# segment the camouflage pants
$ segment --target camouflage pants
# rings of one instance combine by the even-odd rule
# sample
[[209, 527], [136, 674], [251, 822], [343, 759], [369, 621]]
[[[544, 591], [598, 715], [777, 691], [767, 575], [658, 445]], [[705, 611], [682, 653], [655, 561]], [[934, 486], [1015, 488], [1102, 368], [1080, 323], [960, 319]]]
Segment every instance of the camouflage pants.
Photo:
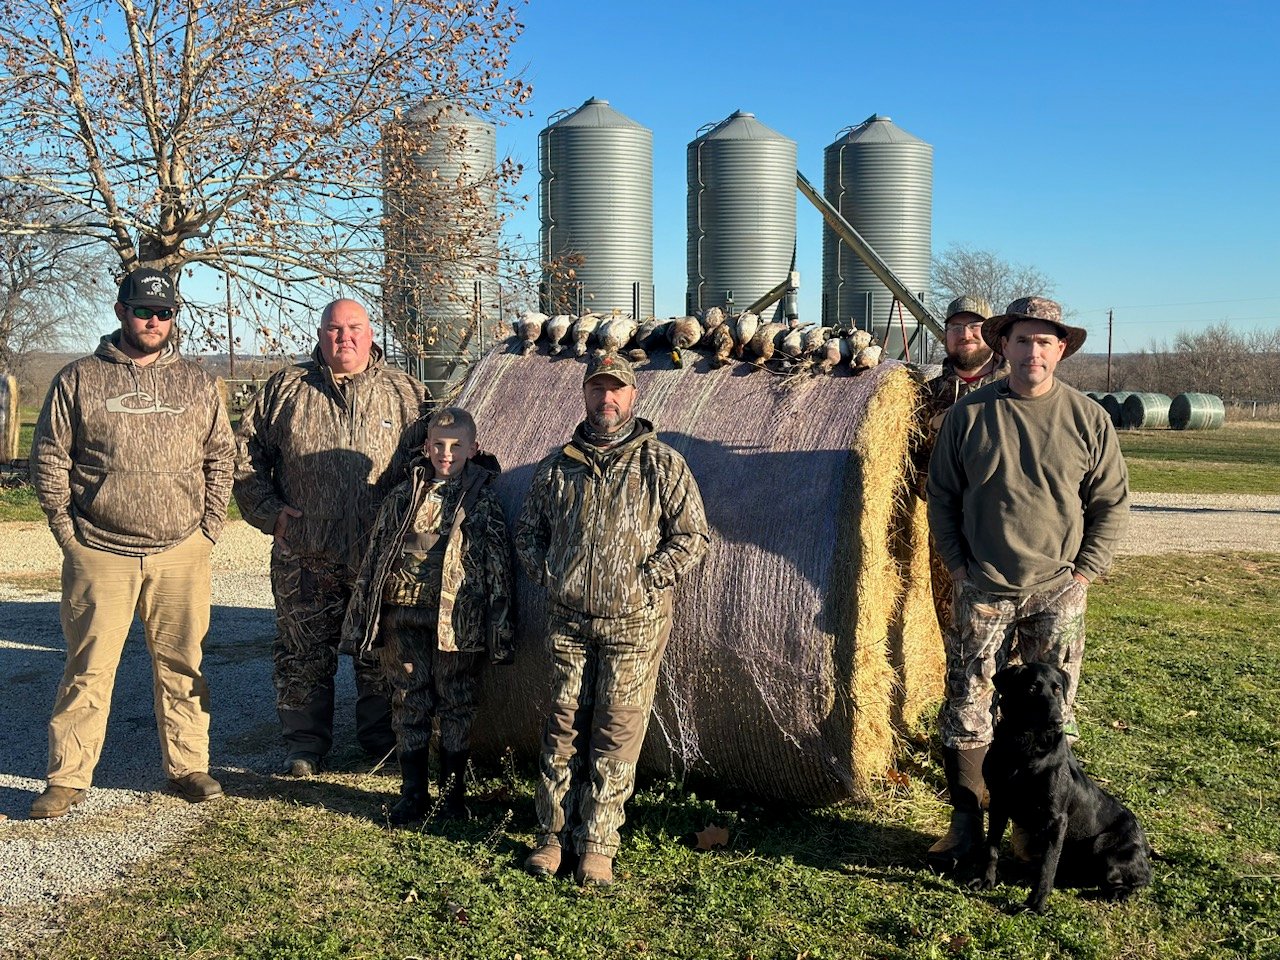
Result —
[[383, 668], [392, 688], [392, 721], [400, 753], [429, 749], [433, 718], [439, 721], [442, 751], [452, 753], [467, 751], [470, 745], [470, 730], [476, 714], [479, 679], [484, 657], [484, 652], [441, 652], [436, 645], [437, 608], [433, 606], [407, 607], [383, 604], [380, 631], [384, 644], [381, 652]]
[[[277, 637], [273, 650], [277, 706], [287, 750], [325, 756], [332, 745], [334, 680], [338, 665], [337, 647], [350, 591], [349, 573], [344, 565], [283, 554], [276, 548], [271, 557], [271, 580], [276, 605]], [[394, 745], [390, 714], [390, 688], [377, 661], [355, 659], [357, 739], [370, 754], [383, 755]]]
[[1069, 680], [1064, 717], [1069, 734], [1077, 731], [1073, 710], [1085, 640], [1086, 587], [1072, 579], [1069, 585], [1019, 598], [999, 596], [982, 592], [966, 581], [955, 589], [952, 627], [945, 633], [946, 671], [945, 701], [940, 716], [941, 738], [946, 747], [966, 749], [987, 745], [992, 739], [994, 715], [994, 675], [1010, 663], [1050, 663], [1064, 670]]
[[658, 609], [645, 610], [617, 618], [594, 618], [553, 606], [549, 628], [554, 663], [552, 712], [544, 729], [540, 774], [535, 796], [539, 844], [563, 845], [582, 853], [591, 852], [613, 857], [619, 846], [619, 828], [625, 820], [624, 805], [634, 790], [636, 768], [654, 699], [659, 667], [671, 626], [669, 597]]

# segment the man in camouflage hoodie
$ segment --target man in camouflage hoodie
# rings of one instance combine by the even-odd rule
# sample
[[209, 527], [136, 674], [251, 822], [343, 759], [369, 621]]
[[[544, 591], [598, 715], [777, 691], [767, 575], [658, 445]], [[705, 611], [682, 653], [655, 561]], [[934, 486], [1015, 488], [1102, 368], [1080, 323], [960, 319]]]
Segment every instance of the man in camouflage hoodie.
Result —
[[121, 284], [115, 310], [121, 329], [103, 339], [94, 354], [65, 366], [52, 381], [35, 429], [31, 453], [31, 480], [63, 555], [61, 616], [68, 656], [49, 725], [48, 787], [31, 805], [32, 819], [60, 817], [85, 798], [102, 750], [115, 674], [135, 612], [141, 616], [154, 673], [155, 707], [163, 765], [174, 789], [194, 803], [222, 796], [222, 787], [209, 774], [209, 691], [200, 667], [210, 614], [210, 551], [225, 522], [234, 456], [232, 435], [214, 377], [180, 355], [174, 340], [177, 306], [173, 281], [160, 271], [143, 268], [131, 272]]
[[547, 589], [550, 602], [548, 627], [554, 662], [552, 713], [545, 724], [536, 799], [539, 845], [526, 861], [527, 870], [541, 876], [559, 872], [566, 846], [579, 856], [574, 876], [579, 884], [610, 884], [625, 803], [634, 789], [635, 771], [652, 707], [659, 666], [670, 630], [672, 587], [701, 559], [710, 540], [698, 486], [681, 455], [658, 439], [652, 423], [631, 416], [636, 394], [636, 377], [627, 359], [609, 353], [590, 360], [584, 382], [585, 418], [569, 444], [538, 463], [517, 529], [516, 552], [528, 576]]
[[[278, 711], [287, 752], [283, 772], [292, 776], [313, 775], [332, 745], [334, 685], [342, 623], [371, 526], [382, 500], [399, 479], [412, 451], [401, 447], [402, 434], [418, 417], [426, 397], [424, 386], [407, 374], [384, 364], [364, 308], [352, 300], [340, 299], [324, 308], [318, 332], [319, 343], [310, 360], [280, 371], [268, 380], [239, 424], [234, 494], [246, 521], [274, 537], [270, 568], [279, 631], [273, 652]], [[388, 686], [376, 661], [356, 660], [357, 736], [364, 750], [380, 758], [393, 749]]]
[[421, 459], [414, 461], [409, 478], [394, 489], [381, 506], [353, 592], [343, 629], [343, 648], [367, 655], [381, 650], [383, 666], [394, 688], [393, 714], [402, 778], [401, 800], [390, 811], [390, 822], [400, 826], [422, 818], [430, 804], [428, 764], [433, 718], [440, 726], [440, 794], [445, 818], [465, 817], [465, 779], [481, 669], [486, 650], [492, 663], [508, 666], [513, 660], [511, 544], [502, 507], [491, 485], [501, 470], [495, 457], [479, 452], [474, 421], [466, 411], [453, 407], [440, 410], [431, 418]]

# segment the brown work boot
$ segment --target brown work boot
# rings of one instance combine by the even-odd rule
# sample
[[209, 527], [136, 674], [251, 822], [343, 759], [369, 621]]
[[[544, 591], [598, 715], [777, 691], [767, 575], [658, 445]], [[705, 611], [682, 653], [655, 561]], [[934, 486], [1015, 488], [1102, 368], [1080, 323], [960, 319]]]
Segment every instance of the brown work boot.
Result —
[[543, 844], [533, 851], [526, 860], [524, 864], [526, 871], [536, 876], [554, 876], [560, 869], [562, 858], [562, 848], [557, 844]]
[[87, 797], [87, 790], [67, 787], [50, 785], [33, 801], [29, 815], [29, 819], [45, 819], [61, 817], [67, 814], [71, 807], [82, 802]]
[[575, 879], [579, 886], [607, 886], [613, 884], [613, 858], [600, 854], [587, 852], [582, 854], [574, 872]]
[[171, 787], [186, 800], [193, 803], [205, 802], [223, 796], [223, 789], [219, 782], [214, 779], [206, 772], [193, 772], [178, 778], [171, 778], [169, 782]]

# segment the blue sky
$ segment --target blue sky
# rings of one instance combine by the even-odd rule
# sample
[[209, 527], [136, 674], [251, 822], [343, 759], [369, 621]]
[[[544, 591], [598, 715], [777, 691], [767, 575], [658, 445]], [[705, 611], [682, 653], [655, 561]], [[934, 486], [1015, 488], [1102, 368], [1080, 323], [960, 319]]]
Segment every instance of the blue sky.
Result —
[[[550, 115], [597, 95], [654, 132], [656, 313], [682, 314], [685, 291], [685, 148], [700, 127], [741, 108], [797, 142], [801, 169], [820, 187], [822, 150], [842, 129], [878, 112], [934, 146], [934, 252], [956, 241], [1036, 266], [1056, 281], [1058, 295], [1091, 334], [1086, 350], [1105, 350], [1107, 309], [1115, 308], [1115, 350], [1136, 350], [1223, 319], [1244, 329], [1280, 327], [1280, 238], [1280, 8], [1268, 3], [836, 3], [580, 2], [533, 0], [521, 16], [526, 26], [511, 61], [535, 87], [530, 116], [499, 129], [499, 148], [526, 166], [521, 191], [536, 198], [537, 136]], [[821, 219], [797, 193], [802, 317], [818, 319], [821, 283]], [[509, 232], [537, 241], [537, 207], [535, 199], [509, 223]]]

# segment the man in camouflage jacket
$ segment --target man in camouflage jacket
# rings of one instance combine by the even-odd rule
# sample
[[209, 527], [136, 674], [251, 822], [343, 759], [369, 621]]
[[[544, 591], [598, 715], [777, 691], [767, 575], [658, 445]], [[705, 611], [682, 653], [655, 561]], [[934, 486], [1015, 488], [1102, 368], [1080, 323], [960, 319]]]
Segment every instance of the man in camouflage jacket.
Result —
[[517, 554], [528, 576], [548, 590], [550, 643], [554, 661], [552, 713], [545, 724], [536, 799], [539, 843], [525, 867], [537, 875], [554, 875], [561, 867], [564, 847], [579, 855], [575, 874], [578, 884], [609, 884], [626, 802], [634, 788], [636, 767], [652, 707], [660, 661], [670, 632], [672, 587], [701, 559], [711, 539], [698, 487], [682, 456], [657, 438], [653, 425], [632, 415], [637, 383], [629, 362], [613, 353], [591, 359], [583, 386], [587, 416], [568, 445], [539, 462], [515, 535]]
[[[513, 662], [512, 573], [511, 544], [501, 504], [491, 486], [501, 469], [493, 455], [475, 452], [456, 475], [443, 480], [426, 456], [413, 462], [409, 479], [397, 486], [382, 504], [349, 605], [343, 631], [343, 648], [367, 656], [381, 652], [383, 666], [394, 688], [393, 717], [402, 776], [401, 799], [390, 812], [391, 823], [402, 825], [421, 818], [428, 806], [428, 765], [433, 719], [438, 720], [440, 731], [440, 789], [445, 817], [464, 817], [465, 775], [484, 654], [497, 666]], [[439, 411], [431, 423], [463, 421], [474, 448], [474, 421], [456, 407]]]
[[31, 818], [61, 817], [85, 797], [101, 754], [116, 670], [135, 613], [141, 616], [153, 667], [156, 713], [163, 764], [173, 788], [195, 803], [221, 796], [222, 788], [209, 774], [209, 691], [201, 670], [202, 650], [210, 619], [210, 550], [225, 524], [235, 447], [215, 378], [181, 356], [173, 339], [177, 309], [174, 283], [162, 272], [142, 267], [124, 278], [114, 309], [121, 329], [103, 338], [94, 354], [67, 365], [53, 380], [36, 425], [31, 452], [31, 480], [63, 555], [61, 612], [68, 656], [49, 725], [48, 788], [32, 803]]
[[[268, 380], [240, 422], [234, 494], [246, 521], [275, 538], [270, 562], [278, 632], [274, 650], [274, 673], [278, 710], [287, 753], [283, 772], [297, 777], [313, 774], [331, 747], [337, 650], [343, 619], [371, 526], [383, 498], [398, 481], [397, 468], [413, 452], [400, 445], [407, 427], [417, 419], [426, 397], [425, 388], [409, 375], [385, 364], [363, 307], [345, 298], [327, 305], [321, 316], [318, 346], [310, 360], [282, 370]], [[379, 757], [394, 749], [387, 684], [376, 662], [356, 660], [357, 736], [363, 749]]]

